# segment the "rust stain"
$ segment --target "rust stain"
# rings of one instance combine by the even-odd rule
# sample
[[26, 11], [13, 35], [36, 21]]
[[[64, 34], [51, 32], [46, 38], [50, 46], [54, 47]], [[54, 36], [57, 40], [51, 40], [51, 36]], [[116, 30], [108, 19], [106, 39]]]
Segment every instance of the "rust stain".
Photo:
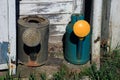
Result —
[[94, 39], [94, 43], [96, 43], [101, 40], [100, 39], [99, 35], [95, 41]]
[[25, 65], [33, 67], [39, 66], [39, 64], [35, 61], [33, 61], [29, 60], [29, 62]]
[[12, 70], [14, 67], [13, 65], [10, 66]]
[[108, 45], [108, 40], [103, 39], [102, 41], [101, 39], [101, 46], [102, 48]]
[[105, 51], [108, 51], [109, 53], [110, 47], [108, 40], [104, 39], [102, 40], [101, 41], [101, 45], [100, 43], [101, 48]]
[[11, 63], [10, 62], [9, 68], [13, 70], [14, 69], [16, 68], [16, 65]]

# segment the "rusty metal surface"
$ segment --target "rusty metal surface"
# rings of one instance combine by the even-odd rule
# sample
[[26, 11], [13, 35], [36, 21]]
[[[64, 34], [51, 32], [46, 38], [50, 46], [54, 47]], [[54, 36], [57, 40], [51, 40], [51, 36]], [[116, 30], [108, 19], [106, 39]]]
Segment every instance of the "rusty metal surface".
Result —
[[[49, 30], [49, 21], [46, 19], [40, 16], [28, 16], [28, 17], [24, 17], [19, 19], [18, 22], [18, 58], [22, 64], [24, 64], [28, 66], [39, 66], [43, 64], [45, 62], [46, 62], [48, 55], [48, 46]], [[27, 18], [27, 20], [25, 19]], [[36, 20], [38, 21], [35, 21]]]

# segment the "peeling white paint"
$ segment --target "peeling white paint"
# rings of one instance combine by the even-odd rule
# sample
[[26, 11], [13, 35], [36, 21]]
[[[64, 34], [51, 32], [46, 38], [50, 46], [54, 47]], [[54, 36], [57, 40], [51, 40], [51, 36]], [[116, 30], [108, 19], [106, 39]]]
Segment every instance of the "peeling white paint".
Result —
[[119, 17], [120, 13], [120, 3], [119, 5], [120, 1], [118, 0], [111, 0], [111, 6], [110, 19], [110, 23], [109, 24], [111, 25], [109, 25], [111, 29], [110, 28], [111, 40], [111, 50], [115, 49], [117, 46], [120, 46], [120, 15]]
[[9, 23], [8, 27], [9, 25], [8, 31], [9, 29], [9, 44], [10, 42], [9, 47], [10, 54], [9, 57], [9, 61], [10, 69], [9, 67], [10, 75], [12, 74], [16, 74], [16, 67], [12, 68], [11, 65], [11, 64], [15, 64], [13, 65], [16, 66], [16, 63], [12, 63], [12, 62], [16, 62], [16, 2], [15, 1], [17, 0], [8, 0], [8, 6], [9, 10], [8, 8], [9, 14], [8, 13], [9, 18], [8, 21], [9, 19]]
[[85, 0], [75, 0], [76, 2], [75, 6], [77, 7], [75, 8], [74, 13], [79, 14], [83, 14], [84, 12], [84, 4]]
[[[71, 19], [70, 20], [71, 14], [66, 14], [68, 13], [64, 14], [46, 14], [40, 15], [38, 16], [42, 16], [46, 18], [50, 21], [50, 25], [57, 25], [64, 24], [68, 24], [68, 23]], [[21, 18], [24, 16], [26, 15], [22, 15]]]
[[61, 25], [59, 25], [56, 27], [56, 31], [65, 32], [65, 30], [66, 24], [65, 26]]
[[28, 3], [26, 4], [31, 3], [40, 3], [49, 2], [47, 3], [52, 2], [65, 2], [74, 1], [72, 0], [23, 0], [19, 2], [22, 3]]
[[[21, 0], [20, 3], [20, 14], [21, 16], [32, 15], [41, 15], [49, 19], [50, 21], [50, 25], [55, 25], [54, 26], [55, 27], [56, 25], [56, 29], [53, 30], [55, 31], [50, 31], [50, 35], [63, 35], [65, 31], [66, 26], [69, 22], [71, 17], [71, 14], [75, 13], [79, 13], [78, 14], [84, 11], [82, 11], [83, 7], [83, 4], [84, 0]], [[51, 27], [53, 26], [51, 26], [49, 26]], [[60, 26], [62, 27], [59, 27]]]
[[8, 64], [0, 64], [0, 70], [8, 69]]
[[0, 23], [0, 42], [4, 42], [2, 41], [8, 42], [8, 11], [7, 6], [8, 8], [7, 1], [8, 0], [1, 0], [0, 3], [0, 20], [1, 18]]
[[[16, 17], [15, 19], [16, 15], [16, 11], [15, 6], [16, 5], [15, 0], [1, 0], [0, 3], [0, 11], [1, 9], [0, 14], [0, 20], [1, 18], [0, 25], [0, 42], [8, 42], [9, 44], [8, 50], [5, 52], [8, 52], [9, 55], [10, 53], [9, 57], [9, 61], [4, 64], [2, 64], [0, 65], [0, 69], [8, 69], [9, 68], [8, 65], [11, 64], [11, 58], [15, 57], [14, 58], [13, 61], [16, 61]], [[15, 74], [16, 68], [8, 70], [10, 71], [10, 75], [12, 71], [13, 73], [11, 74]]]
[[[77, 1], [78, 2], [80, 1], [78, 0], [55, 0], [49, 1], [51, 0], [23, 0], [21, 1], [20, 2], [20, 14], [21, 16], [30, 15], [41, 15], [49, 19], [50, 23], [50, 25], [54, 25], [54, 27], [52, 31], [50, 31], [50, 35], [63, 35], [65, 31], [66, 25], [70, 20], [71, 15], [73, 12], [75, 8], [74, 8], [76, 4], [73, 3]], [[50, 26], [50, 30], [52, 27], [53, 26]], [[78, 7], [77, 9], [79, 9]]]
[[62, 25], [50, 25], [50, 36], [63, 36], [63, 35], [65, 32], [66, 23], [65, 25], [61, 24]]
[[43, 3], [29, 4], [21, 4], [20, 7], [20, 15], [26, 15], [39, 14], [50, 14], [63, 13], [71, 13], [72, 11], [72, 6], [73, 8], [72, 4], [74, 3], [70, 2], [64, 2], [56, 3], [52, 2], [50, 3]]
[[101, 32], [101, 28], [102, 14], [102, 0], [93, 0], [93, 11], [92, 16], [93, 14], [92, 28], [92, 63], [95, 63], [97, 65], [97, 69], [101, 68], [100, 67], [100, 44]]

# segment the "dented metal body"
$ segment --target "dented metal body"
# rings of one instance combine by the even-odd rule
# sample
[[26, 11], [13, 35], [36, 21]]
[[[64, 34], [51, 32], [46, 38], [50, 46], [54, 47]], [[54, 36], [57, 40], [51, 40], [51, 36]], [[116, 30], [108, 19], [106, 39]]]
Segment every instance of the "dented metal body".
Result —
[[48, 55], [48, 46], [49, 30], [49, 21], [46, 19], [42, 17], [38, 16], [25, 16], [27, 17], [20, 18], [18, 21], [18, 26], [19, 24], [18, 29], [18, 58], [22, 64], [24, 64], [28, 66], [39, 66], [43, 64], [44, 64], [47, 59]]

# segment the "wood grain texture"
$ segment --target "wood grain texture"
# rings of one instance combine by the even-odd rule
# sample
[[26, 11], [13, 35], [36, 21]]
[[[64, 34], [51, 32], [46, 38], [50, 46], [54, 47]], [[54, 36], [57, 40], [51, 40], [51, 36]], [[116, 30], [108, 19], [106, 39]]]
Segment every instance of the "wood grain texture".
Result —
[[20, 3], [35, 3], [48, 2], [48, 3], [51, 2], [63, 2], [74, 1], [72, 0], [20, 0]]
[[71, 16], [71, 14], [75, 13], [79, 14], [82, 11], [83, 7], [83, 0], [21, 0], [20, 3], [20, 16], [33, 15], [42, 15], [42, 16], [47, 18], [48, 20], [49, 18], [50, 24], [50, 36], [53, 35], [63, 35], [65, 32], [66, 25], [69, 23]]
[[[110, 30], [109, 32], [110, 28], [109, 26], [110, 14], [110, 10], [111, 4], [111, 0], [103, 0], [103, 6], [102, 17], [102, 21], [101, 34], [101, 40], [109, 40], [110, 36]], [[108, 45], [109, 45], [109, 44], [108, 43]]]
[[[56, 25], [54, 24], [58, 25], [63, 24], [68, 24], [68, 23], [70, 20], [71, 14], [43, 14], [38, 16], [42, 16], [48, 19], [49, 20], [51, 25]], [[27, 15], [25, 15], [20, 16], [23, 17]]]
[[93, 21], [92, 26], [92, 55], [91, 53], [92, 57], [91, 59], [93, 64], [94, 63], [95, 63], [98, 70], [99, 68], [100, 70], [100, 44], [101, 32], [101, 28], [102, 14], [102, 0], [94, 0], [93, 3], [93, 14], [92, 12], [93, 18], [93, 19], [92, 23]]
[[8, 42], [8, 11], [7, 7], [8, 5], [7, 4], [7, 0], [1, 0], [0, 3], [0, 20], [1, 18], [0, 23], [0, 42], [4, 42], [2, 41]]
[[70, 1], [71, 2], [57, 2], [59, 3], [52, 2], [48, 2], [44, 3], [43, 1], [43, 3], [39, 3], [27, 4], [22, 4], [21, 2], [20, 7], [20, 15], [28, 15], [37, 14], [35, 15], [40, 14], [50, 14], [65, 13], [71, 13], [72, 11], [72, 6], [73, 8], [72, 4], [74, 4]]
[[61, 36], [65, 33], [65, 29], [66, 25], [61, 25], [63, 24], [59, 25], [51, 25], [49, 26], [50, 32], [50, 36], [57, 36], [61, 35]]
[[[110, 19], [109, 24], [110, 28], [111, 42], [111, 48], [112, 50], [116, 48], [116, 47], [120, 46], [120, 15], [119, 17], [120, 11], [120, 3], [119, 5], [120, 1], [118, 0], [111, 0], [111, 6]], [[119, 47], [119, 48], [120, 48], [120, 47]]]
[[9, 27], [8, 29], [9, 22], [8, 18], [9, 20], [8, 14], [9, 10], [8, 12], [8, 4], [7, 0], [1, 0], [0, 3], [0, 11], [1, 9], [0, 14], [0, 20], [1, 18], [0, 23], [0, 70], [7, 69], [8, 69], [7, 60], [8, 60], [7, 56], [8, 46], [8, 40], [9, 42], [8, 38], [9, 34], [8, 36], [8, 31]]
[[8, 50], [9, 56], [9, 67], [10, 65], [9, 70], [10, 76], [12, 74], [16, 74], [16, 4], [15, 6], [16, 1], [15, 3], [16, 0], [8, 0], [9, 5], [8, 3], [8, 8], [9, 14], [8, 15], [9, 19], [8, 17], [9, 25], [8, 23], [9, 28], [8, 26], [9, 34], [9, 44], [10, 42], [9, 47], [9, 52]]

